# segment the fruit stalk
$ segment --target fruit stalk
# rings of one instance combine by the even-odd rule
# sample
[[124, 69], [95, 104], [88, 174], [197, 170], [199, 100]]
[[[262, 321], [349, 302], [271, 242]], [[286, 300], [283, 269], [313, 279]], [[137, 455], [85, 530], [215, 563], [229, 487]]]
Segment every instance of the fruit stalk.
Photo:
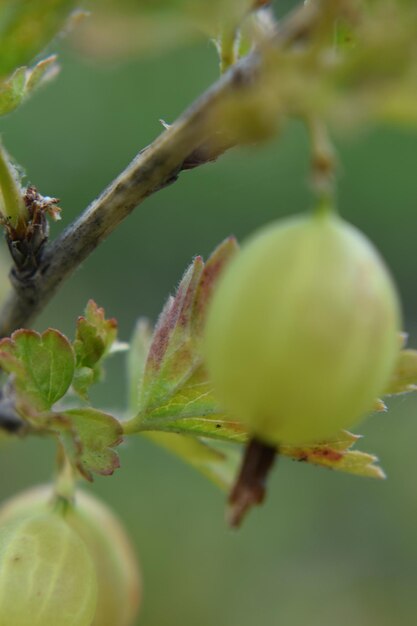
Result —
[[227, 517], [229, 525], [233, 528], [239, 527], [247, 512], [254, 506], [264, 502], [266, 491], [266, 480], [271, 470], [277, 455], [277, 448], [264, 443], [254, 437], [248, 443], [245, 451], [241, 467], [236, 481], [229, 496], [229, 507]]

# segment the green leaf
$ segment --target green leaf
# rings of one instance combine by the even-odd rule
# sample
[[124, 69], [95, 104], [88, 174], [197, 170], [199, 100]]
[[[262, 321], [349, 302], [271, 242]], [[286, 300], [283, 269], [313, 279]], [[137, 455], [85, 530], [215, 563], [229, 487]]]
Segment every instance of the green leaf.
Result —
[[415, 391], [417, 390], [417, 350], [407, 349], [400, 352], [396, 367], [389, 384], [385, 392], [385, 395], [393, 395]]
[[101, 475], [110, 475], [120, 466], [118, 454], [113, 448], [122, 442], [122, 428], [119, 422], [111, 415], [88, 407], [86, 408], [72, 409], [55, 415], [51, 418], [53, 427], [59, 434], [73, 464], [87, 480], [91, 481], [93, 473]]
[[137, 413], [140, 404], [141, 388], [147, 357], [151, 343], [153, 330], [149, 321], [145, 318], [139, 318], [136, 324], [130, 344], [127, 365], [128, 387], [128, 404], [129, 412], [133, 415]]
[[76, 368], [72, 384], [74, 390], [82, 400], [88, 401], [88, 393], [89, 389], [97, 380], [97, 375], [95, 370], [91, 368], [85, 367]]
[[248, 438], [247, 432], [243, 425], [239, 422], [231, 419], [222, 413], [218, 405], [215, 405], [215, 410], [212, 415], [201, 416], [195, 417], [191, 415], [187, 416], [180, 416], [176, 418], [169, 416], [164, 419], [152, 420], [151, 422], [143, 424], [143, 429], [146, 430], [180, 433], [225, 441], [229, 442], [242, 443], [246, 442]]
[[106, 319], [104, 309], [98, 307], [94, 301], [90, 300], [87, 305], [85, 315], [79, 317], [77, 323], [76, 336], [73, 344], [76, 357], [76, 370], [73, 384], [73, 388], [81, 398], [87, 399], [89, 387], [100, 379], [102, 371], [101, 366], [102, 362], [111, 351], [117, 337], [117, 323], [115, 319]]
[[0, 23], [0, 77], [9, 75], [17, 69], [28, 64], [34, 57], [40, 53], [51, 40], [64, 27], [70, 13], [76, 4], [75, 0], [3, 0], [1, 4]]
[[202, 366], [202, 360], [199, 348], [206, 309], [214, 285], [222, 269], [236, 250], [237, 245], [234, 239], [229, 239], [221, 244], [205, 264], [201, 257], [197, 257], [185, 274], [174, 297], [170, 297], [157, 323], [148, 353], [141, 383], [139, 402], [139, 414], [124, 425], [127, 432], [138, 432], [145, 429], [152, 429], [152, 423], [163, 417], [179, 417], [217, 414], [218, 408], [208, 384]]
[[58, 68], [56, 61], [56, 56], [51, 56], [37, 63], [33, 68], [20, 67], [6, 80], [0, 83], [0, 116], [11, 112], [24, 102], [29, 95], [37, 88], [56, 75]]
[[279, 448], [279, 453], [298, 461], [302, 461], [328, 468], [364, 477], [368, 477], [381, 479], [385, 478], [385, 474], [381, 468], [377, 465], [378, 459], [376, 456], [356, 450], [350, 450], [359, 437], [346, 431], [342, 431], [333, 438], [321, 443], [301, 446], [283, 446]]
[[92, 368], [100, 362], [109, 352], [117, 336], [117, 323], [115, 319], [106, 319], [104, 309], [98, 307], [94, 301], [90, 300], [87, 305], [84, 316], [79, 316], [77, 324], [76, 337], [74, 343], [74, 348], [77, 360], [77, 366], [88, 367]]
[[238, 448], [230, 446], [222, 446], [193, 437], [163, 432], [151, 432], [146, 434], [147, 438], [156, 444], [162, 447], [196, 469], [212, 481], [222, 489], [226, 491], [230, 490], [236, 475], [241, 456], [241, 452]]
[[[279, 454], [286, 456], [294, 460], [307, 462], [311, 464], [365, 477], [382, 478], [386, 477], [383, 471], [377, 464], [378, 460], [376, 456], [356, 450], [350, 450], [359, 437], [342, 430], [337, 436], [325, 442], [319, 442], [314, 444], [294, 446], [287, 445], [279, 447]], [[249, 439], [249, 434], [240, 423], [225, 419], [219, 420], [200, 418], [161, 422], [155, 425], [155, 430], [160, 430], [166, 433], [174, 433], [214, 439], [230, 443], [247, 443]], [[148, 433], [148, 435], [162, 435], [162, 432]]]
[[[287, 445], [279, 447], [278, 451], [281, 455], [286, 456], [294, 460], [307, 462], [311, 464], [365, 477], [380, 478], [385, 478], [384, 472], [377, 464], [378, 460], [376, 456], [356, 450], [350, 450], [359, 437], [342, 430], [337, 436], [325, 442], [319, 442], [314, 444], [294, 446]], [[195, 418], [174, 421], [160, 422], [155, 429], [170, 433], [174, 433], [215, 439], [231, 443], [247, 443], [249, 439], [249, 434], [240, 423], [225, 419], [221, 420]], [[156, 432], [151, 434], [159, 435], [163, 433]]]
[[[169, 299], [153, 333], [147, 320], [139, 319], [132, 338], [128, 362], [129, 404], [132, 414], [140, 408], [149, 407], [137, 417], [124, 424], [124, 432], [137, 432], [148, 427], [154, 431], [160, 428], [161, 432], [146, 432], [147, 437], [187, 462], [224, 489], [230, 489], [237, 467], [241, 452], [228, 446], [218, 447], [220, 443], [206, 441], [196, 435], [210, 436], [219, 432], [219, 423], [223, 418], [213, 397], [202, 366], [198, 348], [201, 337], [206, 309], [213, 288], [223, 266], [238, 247], [234, 239], [228, 239], [216, 250], [205, 265], [200, 257], [196, 258], [183, 277], [175, 297]], [[217, 422], [202, 418], [205, 428], [191, 427], [195, 415], [211, 416], [219, 418]], [[232, 426], [230, 422], [229, 436], [218, 436], [219, 440], [224, 439], [230, 442]], [[183, 431], [185, 436], [178, 435]]]
[[6, 81], [0, 82], [0, 115], [4, 115], [15, 109], [21, 102], [24, 96], [26, 83], [26, 67], [19, 67]]
[[41, 411], [48, 410], [66, 393], [73, 379], [75, 364], [74, 352], [67, 338], [58, 331], [53, 329], [48, 329], [41, 335], [33, 330], [19, 330], [12, 334], [11, 338], [6, 338], [0, 341], [0, 364], [3, 369], [14, 376], [14, 383], [17, 393], [31, 403], [35, 409]]
[[[166, 432], [169, 428], [164, 429], [160, 432], [145, 432], [146, 437], [199, 471], [222, 489], [227, 491], [231, 488], [237, 469], [242, 452], [234, 446], [221, 446], [216, 442], [200, 439], [187, 432], [185, 436], [171, 432]], [[128, 358], [129, 406], [131, 413], [136, 413], [139, 406], [142, 381], [148, 354], [152, 339], [152, 329], [148, 320], [144, 318], [140, 318], [137, 323], [131, 340]]]

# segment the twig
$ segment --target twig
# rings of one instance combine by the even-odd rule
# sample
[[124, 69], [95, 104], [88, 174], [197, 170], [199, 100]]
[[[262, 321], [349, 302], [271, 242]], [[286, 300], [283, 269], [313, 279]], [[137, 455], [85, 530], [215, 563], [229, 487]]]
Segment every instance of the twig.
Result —
[[[254, 51], [225, 74], [184, 112], [180, 118], [149, 146], [137, 155], [133, 161], [89, 207], [53, 242], [44, 248], [36, 273], [29, 277], [20, 275], [15, 271], [12, 275], [13, 288], [0, 313], [0, 336], [8, 336], [17, 328], [29, 325], [50, 300], [60, 286], [102, 241], [148, 196], [175, 181], [181, 171], [213, 160], [233, 144], [234, 140], [226, 137], [211, 145], [212, 136], [221, 136], [225, 129], [218, 129], [220, 134], [214, 133], [210, 120], [216, 119], [216, 111], [220, 112], [222, 105], [230, 97], [251, 86], [258, 76], [262, 56], [260, 51]], [[316, 24], [320, 17], [320, 2], [305, 5], [295, 11], [283, 22], [268, 44], [283, 48], [305, 37]]]
[[14, 401], [12, 397], [9, 397], [8, 393], [9, 389], [0, 389], [0, 431], [4, 431], [10, 434], [15, 434], [13, 435], [21, 434], [27, 430], [27, 426], [15, 410]]

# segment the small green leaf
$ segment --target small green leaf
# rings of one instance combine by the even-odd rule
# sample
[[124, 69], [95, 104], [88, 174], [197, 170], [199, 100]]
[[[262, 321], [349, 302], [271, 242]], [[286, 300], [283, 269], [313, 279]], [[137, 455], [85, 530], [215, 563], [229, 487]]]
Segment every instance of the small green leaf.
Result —
[[91, 368], [87, 367], [81, 367], [76, 369], [72, 383], [73, 388], [75, 392], [79, 395], [79, 397], [86, 401], [88, 400], [88, 393], [89, 389], [96, 381], [97, 376], [95, 370]]
[[0, 83], [0, 115], [4, 115], [10, 112], [19, 106], [24, 97], [26, 84], [26, 67], [20, 67], [5, 81]]
[[120, 466], [117, 452], [113, 448], [122, 442], [122, 428], [119, 422], [112, 415], [87, 407], [88, 408], [72, 409], [56, 415], [53, 421], [54, 427], [60, 434], [69, 456], [73, 463], [87, 480], [91, 481], [93, 473], [103, 475], [110, 475]]
[[41, 335], [33, 330], [19, 330], [12, 334], [11, 338], [7, 338], [0, 341], [0, 365], [6, 371], [15, 375], [14, 385], [18, 394], [30, 401], [35, 409], [41, 411], [48, 410], [66, 393], [73, 379], [75, 364], [74, 352], [67, 338], [58, 331], [53, 329], [48, 329]]
[[74, 347], [77, 360], [77, 366], [82, 366], [91, 368], [98, 364], [108, 353], [117, 336], [117, 323], [115, 319], [105, 319], [104, 308], [99, 308], [93, 300], [90, 300], [86, 306], [85, 316], [80, 316], [77, 323], [76, 337], [74, 343]]
[[388, 386], [385, 392], [385, 395], [393, 395], [410, 392], [417, 390], [417, 350], [409, 349], [400, 351], [395, 370]]
[[376, 456], [356, 450], [350, 450], [359, 437], [352, 434], [346, 431], [342, 431], [336, 436], [330, 440], [316, 444], [301, 446], [282, 446], [279, 450], [280, 454], [287, 456], [295, 460], [302, 461], [340, 471], [361, 476], [381, 479], [385, 478], [385, 474], [381, 468], [377, 465], [378, 459]]
[[88, 390], [91, 385], [99, 380], [102, 372], [101, 363], [110, 352], [117, 338], [117, 323], [115, 319], [106, 319], [104, 309], [98, 307], [94, 301], [90, 300], [86, 306], [85, 316], [80, 316], [77, 322], [76, 336], [73, 344], [76, 357], [76, 372], [73, 383], [73, 388], [83, 399], [87, 399], [88, 395]]
[[8, 79], [0, 83], [0, 116], [4, 115], [9, 113], [21, 105], [32, 92], [48, 80], [56, 75], [58, 68], [55, 56], [51, 56], [37, 63], [33, 68], [21, 67], [16, 70]]

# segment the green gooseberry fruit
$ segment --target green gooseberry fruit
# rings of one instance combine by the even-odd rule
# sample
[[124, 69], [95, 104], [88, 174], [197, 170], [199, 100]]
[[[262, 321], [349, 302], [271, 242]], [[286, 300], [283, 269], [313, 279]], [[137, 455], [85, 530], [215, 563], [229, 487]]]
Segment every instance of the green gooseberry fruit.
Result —
[[85, 542], [96, 566], [98, 582], [98, 597], [97, 610], [91, 626], [131, 626], [137, 616], [141, 601], [142, 593], [141, 575], [133, 546], [122, 524], [108, 506], [90, 494], [79, 491], [76, 497], [76, 506], [70, 510], [67, 518], [68, 522]]
[[62, 518], [59, 513], [52, 510], [44, 513], [34, 512], [19, 516], [10, 523], [0, 525], [0, 626], [90, 626], [96, 610], [97, 594], [97, 579], [92, 559], [84, 543], [77, 534]]
[[225, 270], [214, 293], [208, 313], [203, 344], [203, 355], [218, 399], [230, 414], [247, 425], [253, 437], [270, 444], [293, 444], [315, 442], [335, 435], [339, 429], [351, 427], [370, 411], [375, 399], [383, 392], [393, 370], [399, 350], [400, 308], [396, 291], [386, 267], [372, 244], [363, 234], [334, 214], [323, 212], [274, 222], [254, 235], [241, 249]]
[[[95, 612], [87, 626], [132, 626], [140, 607], [142, 583], [138, 564], [134, 554], [134, 549], [121, 523], [108, 506], [86, 492], [77, 491], [74, 506], [70, 505], [64, 509], [63, 516], [65, 523], [83, 542], [93, 563], [97, 580], [97, 600]], [[4, 504], [0, 510], [0, 524], [9, 523], [31, 511], [40, 514], [50, 509], [53, 496], [53, 489], [49, 484], [32, 488], [14, 497]]]

